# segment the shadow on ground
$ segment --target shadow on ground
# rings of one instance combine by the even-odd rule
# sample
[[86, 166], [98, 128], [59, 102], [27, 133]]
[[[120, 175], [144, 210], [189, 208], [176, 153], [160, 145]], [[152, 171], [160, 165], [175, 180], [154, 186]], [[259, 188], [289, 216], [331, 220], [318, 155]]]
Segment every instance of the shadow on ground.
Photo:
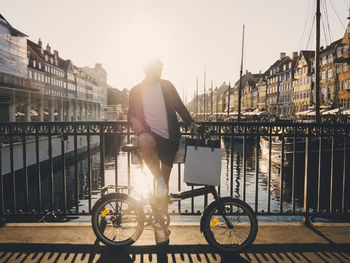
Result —
[[0, 245], [0, 262], [43, 262], [47, 263], [52, 262], [99, 262], [97, 263], [106, 262], [121, 263], [138, 262], [179, 263], [190, 262], [211, 263], [216, 262], [220, 263], [237, 262], [345, 262], [350, 262], [350, 244], [320, 244], [316, 243], [306, 244], [258, 244], [252, 245], [242, 253], [238, 255], [232, 254], [220, 254], [216, 252], [208, 245], [172, 245], [166, 248], [160, 249], [154, 246], [134, 246], [124, 249], [114, 249], [103, 246], [95, 245], [65, 244], [30, 244], [6, 243]]

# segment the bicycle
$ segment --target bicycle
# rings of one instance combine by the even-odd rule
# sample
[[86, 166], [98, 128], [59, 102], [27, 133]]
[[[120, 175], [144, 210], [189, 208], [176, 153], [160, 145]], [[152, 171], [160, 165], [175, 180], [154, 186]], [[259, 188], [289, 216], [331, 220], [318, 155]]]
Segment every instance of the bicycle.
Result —
[[[250, 206], [241, 200], [230, 197], [220, 197], [217, 192], [215, 186], [206, 185], [196, 189], [169, 195], [169, 201], [177, 201], [185, 199], [208, 194], [213, 194], [214, 200], [204, 210], [200, 222], [200, 229], [208, 243], [221, 252], [237, 253], [252, 243], [255, 239], [258, 227], [256, 215]], [[131, 245], [139, 239], [146, 224], [153, 226], [154, 220], [153, 214], [145, 214], [143, 206], [152, 201], [149, 199], [141, 203], [122, 191], [129, 189], [125, 186], [108, 186], [101, 189], [101, 197], [94, 205], [92, 209], [92, 218], [91, 216], [93, 230], [98, 240], [109, 246], [118, 247], [126, 247]], [[137, 146], [130, 144], [122, 147], [123, 151], [136, 154], [142, 169], [143, 165], [143, 161]], [[164, 220], [167, 226], [170, 222], [170, 216], [167, 214]], [[113, 189], [116, 191], [109, 194], [108, 189]]]

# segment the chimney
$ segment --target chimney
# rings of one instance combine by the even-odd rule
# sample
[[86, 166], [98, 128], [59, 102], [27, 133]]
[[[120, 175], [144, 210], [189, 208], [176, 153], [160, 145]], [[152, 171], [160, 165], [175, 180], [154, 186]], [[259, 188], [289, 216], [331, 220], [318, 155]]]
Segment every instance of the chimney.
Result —
[[51, 48], [49, 44], [50, 43], [47, 43], [46, 50], [50, 55], [51, 52]]
[[56, 59], [58, 59], [58, 54], [59, 54], [57, 50], [54, 50], [54, 54]]
[[294, 59], [298, 57], [298, 52], [293, 52], [292, 55], [293, 60]]
[[39, 39], [38, 44], [41, 48], [42, 46], [42, 42], [40, 38]]
[[286, 53], [285, 52], [281, 52], [280, 55], [280, 60], [281, 60], [286, 57]]

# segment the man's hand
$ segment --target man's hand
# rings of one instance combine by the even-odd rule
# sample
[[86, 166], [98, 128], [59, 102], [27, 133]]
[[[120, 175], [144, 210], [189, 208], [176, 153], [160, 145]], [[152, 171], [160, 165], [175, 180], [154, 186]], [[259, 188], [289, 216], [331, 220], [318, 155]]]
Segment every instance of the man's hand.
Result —
[[131, 124], [131, 128], [136, 134], [140, 134], [145, 131], [145, 130], [141, 123], [138, 119], [134, 118], [133, 119], [132, 118], [130, 122]]
[[189, 126], [191, 130], [194, 134], [199, 135], [199, 131], [198, 130], [200, 126], [201, 125], [196, 124], [195, 122], [191, 122]]

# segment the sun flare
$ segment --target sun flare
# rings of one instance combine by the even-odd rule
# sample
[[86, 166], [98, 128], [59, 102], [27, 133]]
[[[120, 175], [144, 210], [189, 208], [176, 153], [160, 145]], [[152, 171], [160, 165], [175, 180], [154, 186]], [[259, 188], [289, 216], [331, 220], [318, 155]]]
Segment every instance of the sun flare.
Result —
[[139, 195], [140, 198], [146, 198], [151, 194], [153, 194], [154, 185], [154, 181], [153, 176], [151, 172], [146, 165], [144, 168], [144, 173], [139, 167], [137, 170], [135, 178], [135, 186], [133, 190], [135, 191], [135, 194]]

